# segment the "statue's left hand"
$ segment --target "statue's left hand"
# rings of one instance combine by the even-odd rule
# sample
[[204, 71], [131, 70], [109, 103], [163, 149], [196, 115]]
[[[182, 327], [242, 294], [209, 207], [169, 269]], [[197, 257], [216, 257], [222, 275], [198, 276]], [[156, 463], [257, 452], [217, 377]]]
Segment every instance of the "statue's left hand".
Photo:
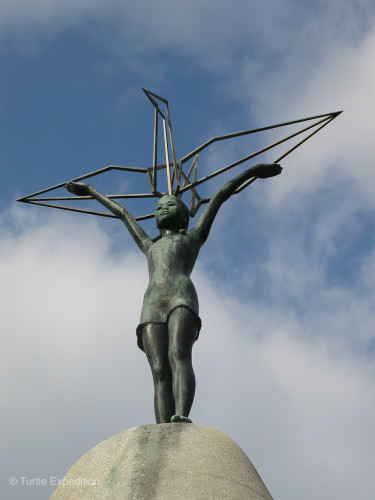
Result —
[[254, 169], [254, 173], [256, 177], [261, 178], [266, 178], [275, 176], [280, 174], [282, 170], [282, 168], [279, 164], [273, 163], [271, 164], [260, 164], [255, 166]]
[[65, 184], [65, 188], [70, 192], [78, 196], [86, 196], [90, 194], [90, 187], [88, 184], [84, 183], [70, 181]]

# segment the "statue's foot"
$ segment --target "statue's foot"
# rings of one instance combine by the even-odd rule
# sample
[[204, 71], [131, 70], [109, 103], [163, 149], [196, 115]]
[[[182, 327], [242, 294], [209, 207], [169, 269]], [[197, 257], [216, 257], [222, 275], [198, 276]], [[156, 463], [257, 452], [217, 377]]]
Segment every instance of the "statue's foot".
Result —
[[178, 423], [182, 422], [187, 423], [192, 423], [192, 419], [191, 421], [188, 417], [180, 415], [173, 415], [171, 418], [171, 422], [174, 423]]

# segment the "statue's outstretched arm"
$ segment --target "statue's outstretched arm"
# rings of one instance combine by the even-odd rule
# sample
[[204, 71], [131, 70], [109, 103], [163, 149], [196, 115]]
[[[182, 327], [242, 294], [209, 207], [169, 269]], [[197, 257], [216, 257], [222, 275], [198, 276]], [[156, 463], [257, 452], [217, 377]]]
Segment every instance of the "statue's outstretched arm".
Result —
[[124, 222], [129, 232], [140, 249], [141, 249], [145, 254], [152, 242], [151, 238], [148, 235], [138, 223], [133, 216], [130, 211], [123, 206], [102, 194], [89, 184], [70, 181], [65, 185], [66, 189], [70, 192], [79, 196], [91, 196], [114, 214], [118, 218]]
[[281, 173], [282, 169], [280, 165], [272, 163], [274, 164], [259, 164], [255, 165], [228, 182], [215, 193], [208, 204], [195, 227], [192, 231], [196, 233], [201, 245], [205, 242], [209, 234], [211, 227], [220, 207], [244, 182], [253, 177], [262, 178], [272, 177]]

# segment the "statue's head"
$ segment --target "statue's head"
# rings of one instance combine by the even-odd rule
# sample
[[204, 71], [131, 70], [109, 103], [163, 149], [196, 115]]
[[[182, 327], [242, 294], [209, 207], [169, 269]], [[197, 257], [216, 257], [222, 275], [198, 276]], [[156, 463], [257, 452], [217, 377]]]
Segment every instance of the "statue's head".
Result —
[[173, 195], [163, 195], [158, 201], [155, 214], [156, 224], [159, 229], [164, 229], [175, 228], [178, 230], [185, 230], [188, 228], [190, 216], [188, 207], [183, 202]]

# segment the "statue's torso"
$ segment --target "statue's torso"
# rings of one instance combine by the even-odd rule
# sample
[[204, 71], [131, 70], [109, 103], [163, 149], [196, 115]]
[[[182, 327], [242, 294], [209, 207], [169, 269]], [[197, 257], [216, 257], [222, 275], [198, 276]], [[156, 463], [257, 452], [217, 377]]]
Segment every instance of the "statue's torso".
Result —
[[169, 312], [178, 306], [186, 306], [197, 314], [199, 313], [198, 298], [195, 288], [190, 278], [199, 251], [199, 247], [188, 232], [186, 235], [172, 234], [164, 236], [152, 244], [147, 254], [149, 277], [149, 284], [144, 297], [140, 322], [166, 322]]

